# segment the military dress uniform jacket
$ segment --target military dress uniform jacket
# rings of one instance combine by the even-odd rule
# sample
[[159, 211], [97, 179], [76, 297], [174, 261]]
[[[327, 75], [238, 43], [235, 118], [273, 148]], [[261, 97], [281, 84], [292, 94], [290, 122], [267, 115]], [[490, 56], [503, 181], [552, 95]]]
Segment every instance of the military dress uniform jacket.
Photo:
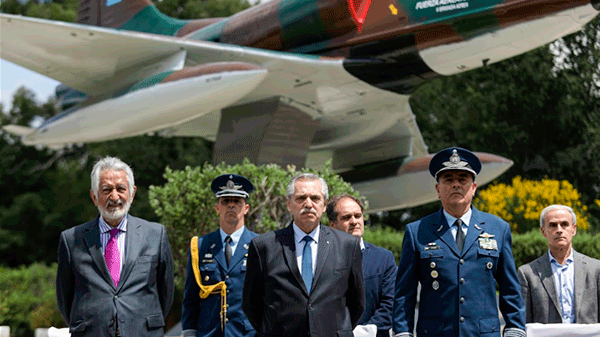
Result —
[[499, 286], [499, 300], [500, 310], [506, 322], [504, 336], [525, 336], [525, 310], [511, 248], [512, 239], [509, 224], [494, 215], [481, 212], [472, 207], [472, 213], [462, 252], [458, 252], [458, 248], [442, 210], [407, 225], [404, 236], [402, 253], [396, 280], [393, 314], [393, 329], [397, 336], [409, 335], [414, 330], [415, 310], [417, 295], [417, 283], [421, 283], [418, 321], [416, 331], [418, 336], [472, 337], [479, 336], [492, 337], [501, 335], [499, 316], [496, 301], [496, 282]]
[[365, 309], [357, 324], [362, 325], [373, 324], [377, 326], [378, 331], [377, 336], [382, 337], [389, 337], [389, 331], [392, 326], [391, 318], [394, 296], [395, 281], [397, 269], [394, 256], [391, 251], [374, 245], [365, 241], [365, 248], [362, 254], [363, 264], [363, 276], [365, 284]]
[[196, 336], [203, 336], [250, 337], [255, 335], [254, 329], [244, 314], [241, 307], [244, 280], [246, 273], [246, 264], [248, 247], [252, 238], [258, 235], [245, 228], [242, 234], [228, 268], [225, 257], [224, 250], [219, 229], [198, 239], [199, 261], [199, 267], [203, 284], [210, 285], [225, 281], [227, 288], [227, 319], [224, 333], [221, 329], [221, 299], [220, 294], [211, 294], [207, 299], [199, 299], [199, 287], [195, 278], [191, 263], [191, 255], [188, 255], [188, 262], [183, 301], [182, 324], [182, 330], [196, 330]]

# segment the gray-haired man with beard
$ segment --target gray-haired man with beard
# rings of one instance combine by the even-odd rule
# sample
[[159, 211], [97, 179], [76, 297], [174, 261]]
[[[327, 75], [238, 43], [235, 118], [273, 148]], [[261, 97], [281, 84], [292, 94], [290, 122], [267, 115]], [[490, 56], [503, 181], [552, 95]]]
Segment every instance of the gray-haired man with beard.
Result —
[[90, 196], [100, 213], [99, 217], [87, 223], [62, 231], [58, 252], [58, 268], [56, 284], [57, 302], [62, 316], [70, 328], [71, 336], [164, 336], [164, 322], [173, 300], [173, 270], [171, 250], [164, 226], [141, 219], [128, 214], [136, 191], [133, 173], [129, 166], [116, 157], [105, 157], [95, 164], [92, 171]]

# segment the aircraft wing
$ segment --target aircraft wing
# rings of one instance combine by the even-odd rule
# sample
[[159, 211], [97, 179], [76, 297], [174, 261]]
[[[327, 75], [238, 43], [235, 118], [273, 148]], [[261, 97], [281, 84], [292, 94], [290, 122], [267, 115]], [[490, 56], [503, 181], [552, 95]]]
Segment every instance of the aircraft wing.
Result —
[[[323, 154], [329, 157], [332, 151], [364, 142], [384, 134], [394, 125], [400, 126], [394, 132], [399, 138], [397, 143], [405, 145], [374, 159], [383, 160], [390, 157], [417, 156], [428, 153], [408, 104], [408, 97], [376, 88], [349, 74], [343, 67], [343, 59], [323, 58], [316, 56], [281, 52], [166, 36], [61, 22], [4, 14], [0, 14], [1, 34], [0, 57], [4, 59], [59, 81], [68, 86], [92, 96], [100, 97], [109, 95], [162, 71], [216, 62], [244, 62], [262, 66], [268, 70], [267, 78], [253, 91], [237, 103], [242, 104], [276, 96], [320, 121], [320, 130], [315, 134], [310, 149], [319, 157]], [[167, 132], [174, 135], [199, 136], [215, 141], [219, 119], [218, 111], [201, 115], [193, 121], [188, 120], [177, 127], [170, 127]]]

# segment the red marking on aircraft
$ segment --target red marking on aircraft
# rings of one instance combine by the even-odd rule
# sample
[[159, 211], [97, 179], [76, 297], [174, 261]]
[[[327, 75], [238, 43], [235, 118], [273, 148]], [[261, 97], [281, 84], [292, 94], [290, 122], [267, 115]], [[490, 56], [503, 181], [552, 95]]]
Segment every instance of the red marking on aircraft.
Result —
[[371, 4], [371, 0], [348, 0], [349, 7], [351, 12], [353, 21], [356, 23], [359, 33], [360, 33], [369, 9]]

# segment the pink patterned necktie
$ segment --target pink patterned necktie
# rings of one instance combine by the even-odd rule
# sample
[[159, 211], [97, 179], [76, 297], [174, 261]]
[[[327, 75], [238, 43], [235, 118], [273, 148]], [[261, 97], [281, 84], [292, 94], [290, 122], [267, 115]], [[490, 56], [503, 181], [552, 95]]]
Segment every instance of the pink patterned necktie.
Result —
[[118, 246], [118, 240], [116, 236], [119, 232], [119, 228], [112, 228], [110, 232], [110, 238], [106, 246], [105, 254], [105, 258], [107, 266], [112, 277], [115, 287], [117, 286], [119, 281], [120, 275], [120, 254]]

